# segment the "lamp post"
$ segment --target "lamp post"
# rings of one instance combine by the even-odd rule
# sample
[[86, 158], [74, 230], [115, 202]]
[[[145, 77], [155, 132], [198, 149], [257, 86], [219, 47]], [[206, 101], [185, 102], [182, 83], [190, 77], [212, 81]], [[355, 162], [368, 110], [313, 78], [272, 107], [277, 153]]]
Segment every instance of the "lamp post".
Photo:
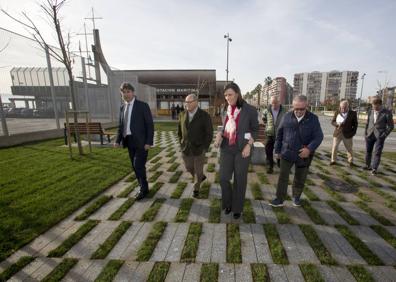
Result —
[[361, 77], [362, 81], [361, 90], [359, 99], [358, 104], [358, 108], [357, 117], [359, 121], [360, 107], [362, 96], [363, 90], [364, 80], [366, 73], [364, 73]]
[[229, 66], [229, 44], [232, 40], [232, 37], [231, 39], [228, 32], [225, 36], [224, 34], [224, 38], [226, 38], [227, 42], [227, 59], [226, 74], [226, 81], [228, 84], [228, 80]]

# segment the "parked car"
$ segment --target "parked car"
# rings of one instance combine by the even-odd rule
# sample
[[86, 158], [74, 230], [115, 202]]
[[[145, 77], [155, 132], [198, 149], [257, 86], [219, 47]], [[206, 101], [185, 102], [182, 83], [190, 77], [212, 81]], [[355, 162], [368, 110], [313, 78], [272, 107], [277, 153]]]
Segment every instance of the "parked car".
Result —
[[52, 118], [54, 117], [54, 113], [53, 109], [34, 109], [33, 112], [33, 116], [39, 118]]
[[11, 108], [7, 113], [7, 115], [5, 116], [10, 117], [20, 117], [21, 113], [21, 111], [25, 108]]
[[20, 116], [24, 118], [28, 118], [33, 117], [33, 109], [27, 108], [25, 108], [21, 110]]

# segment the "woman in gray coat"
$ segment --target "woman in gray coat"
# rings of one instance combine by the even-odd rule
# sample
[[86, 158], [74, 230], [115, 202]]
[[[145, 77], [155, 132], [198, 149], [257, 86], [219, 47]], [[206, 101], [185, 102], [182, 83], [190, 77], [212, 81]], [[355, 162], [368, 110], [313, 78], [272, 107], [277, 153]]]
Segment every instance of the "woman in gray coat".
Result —
[[[245, 197], [247, 182], [248, 169], [250, 161], [253, 142], [257, 138], [259, 125], [257, 110], [242, 99], [241, 91], [238, 85], [234, 83], [229, 83], [224, 90], [224, 95], [227, 102], [226, 116], [223, 125], [222, 131], [217, 134], [214, 146], [220, 148], [220, 182], [222, 193], [222, 207], [225, 211], [225, 214], [229, 214], [232, 210], [235, 219], [239, 218], [243, 209], [243, 205]], [[233, 186], [229, 183], [234, 175]]]

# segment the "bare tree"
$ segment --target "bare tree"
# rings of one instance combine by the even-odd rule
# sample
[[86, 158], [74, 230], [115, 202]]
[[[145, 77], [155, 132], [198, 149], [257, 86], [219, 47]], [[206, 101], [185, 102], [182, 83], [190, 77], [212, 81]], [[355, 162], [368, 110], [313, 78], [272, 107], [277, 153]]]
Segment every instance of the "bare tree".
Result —
[[67, 40], [65, 41], [62, 31], [59, 13], [66, 1], [66, 0], [47, 0], [42, 2], [40, 6], [45, 15], [50, 21], [56, 33], [60, 51], [56, 51], [48, 42], [36, 24], [26, 12], [22, 12], [22, 19], [19, 19], [9, 14], [3, 9], [0, 10], [9, 17], [20, 24], [28, 30], [32, 37], [44, 50], [48, 50], [51, 56], [56, 60], [62, 63], [65, 67], [68, 73], [70, 90], [71, 94], [72, 109], [74, 112], [74, 122], [77, 142], [80, 155], [83, 154], [80, 137], [77, 128], [78, 119], [76, 111], [77, 109], [76, 104], [73, 73], [72, 62], [70, 47], [70, 34], [67, 35]]

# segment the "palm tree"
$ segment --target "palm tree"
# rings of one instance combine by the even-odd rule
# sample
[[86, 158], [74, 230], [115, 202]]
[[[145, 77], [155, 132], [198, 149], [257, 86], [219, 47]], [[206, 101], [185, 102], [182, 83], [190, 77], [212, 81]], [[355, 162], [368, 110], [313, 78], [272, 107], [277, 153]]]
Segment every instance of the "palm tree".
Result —
[[271, 80], [273, 79], [269, 76], [265, 78], [266, 92], [267, 103], [266, 103], [268, 107], [269, 101], [269, 87], [271, 84], [273, 80]]

